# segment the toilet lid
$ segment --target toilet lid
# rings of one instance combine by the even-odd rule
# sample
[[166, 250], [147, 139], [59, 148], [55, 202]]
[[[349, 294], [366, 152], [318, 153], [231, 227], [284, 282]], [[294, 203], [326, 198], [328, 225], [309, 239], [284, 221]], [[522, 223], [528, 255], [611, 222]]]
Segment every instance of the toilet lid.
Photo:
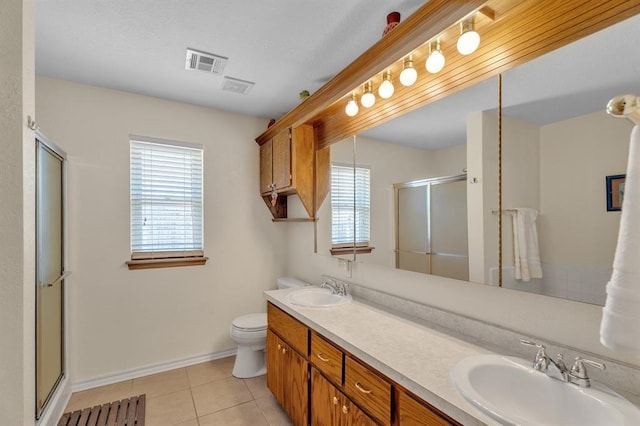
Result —
[[249, 314], [238, 317], [233, 320], [232, 324], [235, 328], [247, 330], [265, 330], [267, 327], [267, 313], [257, 313], [255, 314]]

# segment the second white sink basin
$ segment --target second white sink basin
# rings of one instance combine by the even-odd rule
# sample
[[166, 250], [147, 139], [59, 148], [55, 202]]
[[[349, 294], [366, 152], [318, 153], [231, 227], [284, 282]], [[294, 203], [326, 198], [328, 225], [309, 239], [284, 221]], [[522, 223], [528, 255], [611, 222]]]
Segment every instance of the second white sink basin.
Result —
[[640, 410], [621, 396], [601, 384], [592, 382], [592, 387], [584, 388], [549, 377], [543, 373], [534, 370], [528, 362], [518, 358], [495, 355], [479, 355], [464, 359], [455, 366], [451, 374], [455, 386], [465, 399], [493, 418], [506, 425], [604, 425], [608, 426], [625, 425], [640, 425]]
[[310, 307], [331, 307], [343, 305], [350, 303], [352, 300], [352, 296], [348, 294], [345, 296], [340, 296], [332, 293], [331, 289], [318, 287], [305, 287], [291, 292], [285, 296], [286, 301], [299, 306]]

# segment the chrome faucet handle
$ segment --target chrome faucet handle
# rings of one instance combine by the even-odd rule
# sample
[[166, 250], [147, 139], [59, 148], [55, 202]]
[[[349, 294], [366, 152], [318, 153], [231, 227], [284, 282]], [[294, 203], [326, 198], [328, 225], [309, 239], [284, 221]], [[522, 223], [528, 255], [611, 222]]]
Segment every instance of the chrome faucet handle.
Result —
[[557, 354], [556, 358], [555, 363], [559, 370], [563, 373], [567, 373], [569, 370], [564, 361], [564, 355], [562, 354]]
[[571, 382], [583, 387], [591, 387], [590, 379], [588, 376], [585, 364], [592, 366], [604, 371], [606, 368], [605, 364], [594, 361], [588, 359], [584, 359], [579, 356], [575, 358], [574, 364], [571, 368], [569, 375], [569, 379]]
[[533, 364], [533, 368], [538, 371], [546, 371], [548, 367], [550, 360], [546, 352], [546, 347], [542, 344], [523, 339], [521, 339], [520, 342], [521, 344], [538, 348], [538, 352], [536, 354]]

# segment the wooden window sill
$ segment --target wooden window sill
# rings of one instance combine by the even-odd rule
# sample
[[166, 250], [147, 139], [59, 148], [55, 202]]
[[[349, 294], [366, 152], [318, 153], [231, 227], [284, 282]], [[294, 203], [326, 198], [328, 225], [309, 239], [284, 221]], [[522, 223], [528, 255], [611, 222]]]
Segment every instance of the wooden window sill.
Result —
[[[332, 255], [338, 255], [354, 253], [354, 248], [352, 247], [341, 247], [339, 248], [334, 248], [330, 249], [331, 256]], [[373, 252], [371, 251], [376, 247], [367, 246], [365, 247], [356, 247], [355, 249], [355, 253], [358, 254], [365, 254]]]
[[130, 270], [160, 268], [204, 265], [208, 259], [208, 257], [200, 256], [198, 257], [172, 258], [144, 259], [138, 259], [127, 261], [126, 264]]

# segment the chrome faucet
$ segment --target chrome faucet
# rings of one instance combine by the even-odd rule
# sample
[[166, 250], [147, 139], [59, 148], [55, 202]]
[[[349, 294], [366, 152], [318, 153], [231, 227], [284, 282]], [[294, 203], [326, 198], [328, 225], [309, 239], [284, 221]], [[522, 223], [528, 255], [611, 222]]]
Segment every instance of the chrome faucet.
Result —
[[582, 387], [590, 387], [590, 379], [587, 374], [585, 363], [605, 371], [606, 366], [604, 364], [590, 360], [584, 359], [576, 356], [574, 364], [571, 369], [567, 368], [562, 354], [558, 354], [555, 361], [547, 355], [545, 346], [541, 344], [522, 339], [520, 339], [521, 344], [538, 348], [533, 364], [533, 369], [544, 373], [550, 377]]
[[329, 288], [333, 294], [340, 296], [347, 296], [347, 284], [342, 282], [337, 282], [331, 279], [327, 279], [321, 284], [320, 288]]

